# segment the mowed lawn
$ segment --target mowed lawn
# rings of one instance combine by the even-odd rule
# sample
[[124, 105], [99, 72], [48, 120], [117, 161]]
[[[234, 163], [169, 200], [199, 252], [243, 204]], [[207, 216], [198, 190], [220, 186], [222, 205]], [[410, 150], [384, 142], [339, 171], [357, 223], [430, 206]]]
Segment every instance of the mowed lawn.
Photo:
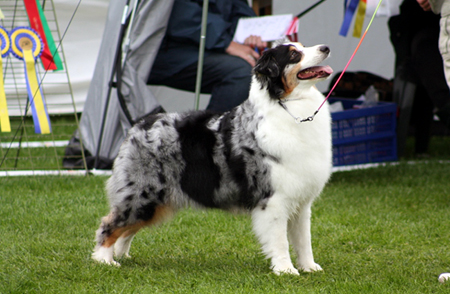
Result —
[[90, 257], [94, 244], [94, 236], [101, 217], [109, 211], [103, 187], [106, 178], [101, 176], [75, 177], [20, 177], [0, 178], [0, 293], [450, 293], [450, 283], [440, 284], [437, 279], [440, 273], [450, 271], [450, 164], [432, 159], [427, 162], [422, 161], [412, 164], [404, 161], [399, 164], [370, 169], [335, 173], [321, 196], [313, 206], [312, 229], [313, 249], [316, 261], [323, 267], [324, 272], [276, 276], [269, 269], [270, 264], [261, 253], [259, 245], [252, 232], [250, 218], [245, 215], [235, 215], [217, 211], [197, 211], [190, 209], [181, 212], [170, 222], [155, 229], [142, 231], [136, 236], [131, 249], [132, 258], [120, 260], [122, 266], [118, 268], [95, 263]]

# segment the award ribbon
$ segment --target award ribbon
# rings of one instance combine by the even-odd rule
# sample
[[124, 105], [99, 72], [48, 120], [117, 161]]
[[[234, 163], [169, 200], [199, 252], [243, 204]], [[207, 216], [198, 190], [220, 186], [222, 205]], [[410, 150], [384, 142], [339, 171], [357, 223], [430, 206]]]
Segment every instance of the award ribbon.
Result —
[[4, 27], [0, 26], [0, 118], [1, 132], [11, 132], [10, 122], [5, 92], [4, 87], [3, 67], [2, 58], [6, 57], [10, 54], [11, 42], [8, 33]]
[[43, 49], [43, 44], [38, 34], [32, 28], [26, 27], [17, 27], [10, 32], [11, 42], [12, 43], [11, 47], [13, 55], [24, 61], [25, 73], [27, 84], [28, 97], [30, 102], [35, 129], [35, 133], [46, 134], [51, 132], [50, 120], [47, 112], [46, 107], [37, 77], [35, 60], [39, 57]]
[[41, 39], [44, 45], [43, 47], [43, 51], [41, 55], [41, 61], [43, 66], [45, 70], [54, 70], [58, 69], [53, 59], [53, 57], [47, 44], [47, 42], [43, 24], [39, 11], [38, 4], [37, 6], [36, 0], [24, 0], [25, 7], [29, 19], [30, 25], [39, 35], [43, 39]]
[[[52, 54], [53, 60], [54, 65], [55, 63], [56, 69], [54, 70], [62, 70], [63, 68], [63, 64], [61, 59], [58, 53], [58, 50], [53, 37], [46, 18], [40, 3], [39, 0], [36, 0], [36, 2], [38, 9], [41, 21], [45, 34], [46, 44], [44, 41], [44, 49], [48, 47], [50, 52]], [[45, 68], [43, 69], [47, 70], [49, 69]]]
[[357, 13], [355, 19], [353, 35], [353, 37], [360, 38], [361, 36], [363, 26], [366, 12], [367, 0], [360, 0], [358, 7]]
[[340, 35], [345, 37], [347, 34], [354, 14], [360, 0], [347, 0], [345, 2], [346, 5], [348, 1], [350, 1], [346, 9], [344, 19], [339, 33]]
[[299, 19], [298, 17], [294, 17], [289, 27], [286, 32], [286, 36], [288, 37], [290, 41], [294, 42], [298, 42], [298, 37], [297, 35], [298, 31]]

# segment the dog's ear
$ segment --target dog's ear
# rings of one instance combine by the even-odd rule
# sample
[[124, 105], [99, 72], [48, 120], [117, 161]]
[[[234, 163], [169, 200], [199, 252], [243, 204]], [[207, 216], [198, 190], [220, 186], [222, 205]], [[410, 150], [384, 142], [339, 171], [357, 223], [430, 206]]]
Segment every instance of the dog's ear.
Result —
[[259, 59], [254, 69], [254, 72], [259, 75], [263, 75], [270, 78], [274, 78], [278, 76], [280, 72], [280, 69], [274, 57], [274, 49], [267, 49]]
[[286, 43], [289, 43], [290, 42], [289, 38], [285, 36], [285, 37], [278, 39], [273, 42], [272, 43], [272, 48], [274, 48], [280, 45], [282, 45]]
[[278, 99], [282, 96], [284, 92], [284, 88], [280, 76], [282, 69], [278, 62], [279, 48], [272, 49], [266, 50], [257, 62], [257, 63], [253, 70], [256, 78], [259, 82], [261, 86], [261, 89], [266, 88], [273, 99]]

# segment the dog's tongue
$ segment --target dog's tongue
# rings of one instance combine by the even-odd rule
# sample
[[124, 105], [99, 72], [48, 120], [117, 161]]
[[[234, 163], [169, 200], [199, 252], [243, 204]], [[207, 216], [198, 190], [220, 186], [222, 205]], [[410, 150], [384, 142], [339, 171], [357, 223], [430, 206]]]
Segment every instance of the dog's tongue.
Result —
[[332, 68], [329, 66], [317, 66], [309, 68], [299, 72], [297, 76], [298, 76], [299, 79], [304, 79], [321, 78], [326, 77], [332, 74], [333, 72]]

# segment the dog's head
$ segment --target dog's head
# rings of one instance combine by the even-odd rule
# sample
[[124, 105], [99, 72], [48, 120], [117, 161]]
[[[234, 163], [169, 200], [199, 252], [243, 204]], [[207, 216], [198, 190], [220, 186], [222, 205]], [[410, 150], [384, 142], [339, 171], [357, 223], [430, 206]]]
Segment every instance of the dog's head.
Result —
[[312, 47], [304, 47], [299, 43], [285, 43], [274, 48], [266, 50], [257, 62], [253, 70], [257, 80], [260, 82], [262, 88], [266, 88], [269, 92], [271, 98], [276, 99], [281, 99], [287, 97], [296, 87], [311, 87], [320, 80], [327, 78], [333, 72], [330, 66], [320, 66], [318, 65], [330, 55], [330, 49], [324, 45], [319, 45]]

